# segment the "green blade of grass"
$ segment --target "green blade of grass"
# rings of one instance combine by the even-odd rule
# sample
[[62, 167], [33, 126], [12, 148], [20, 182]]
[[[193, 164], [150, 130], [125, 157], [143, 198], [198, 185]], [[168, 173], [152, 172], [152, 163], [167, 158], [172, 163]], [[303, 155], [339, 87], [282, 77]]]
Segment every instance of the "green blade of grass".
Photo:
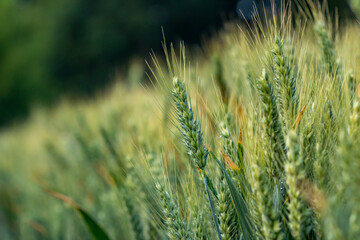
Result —
[[222, 171], [225, 176], [226, 181], [230, 190], [231, 197], [235, 206], [236, 211], [237, 211], [240, 222], [241, 230], [242, 228], [244, 238], [250, 240], [255, 238], [253, 233], [251, 221], [249, 215], [248, 209], [245, 202], [243, 198], [239, 192], [236, 188], [231, 178], [226, 171], [226, 170], [219, 160], [217, 158], [212, 151], [209, 151], [210, 155], [214, 158], [220, 167]]
[[206, 174], [203, 173], [204, 182], [205, 186], [205, 188], [210, 205], [210, 207], [216, 230], [219, 240], [221, 240], [222, 239], [218, 222], [215, 211], [214, 205], [212, 200], [211, 197], [208, 185], [208, 182]]
[[62, 194], [48, 190], [45, 190], [45, 192], [54, 197], [61, 200], [66, 203], [72, 206], [80, 216], [85, 224], [90, 234], [94, 240], [110, 240], [110, 239], [106, 233], [98, 223], [82, 208], [75, 202], [70, 198]]
[[218, 195], [216, 191], [210, 178], [209, 178], [205, 175], [206, 176], [206, 180], [208, 188], [210, 189], [216, 199], [218, 200]]
[[94, 240], [111, 240], [105, 232], [93, 218], [81, 208], [75, 208], [75, 209], [79, 214], [82, 218], [92, 236]]

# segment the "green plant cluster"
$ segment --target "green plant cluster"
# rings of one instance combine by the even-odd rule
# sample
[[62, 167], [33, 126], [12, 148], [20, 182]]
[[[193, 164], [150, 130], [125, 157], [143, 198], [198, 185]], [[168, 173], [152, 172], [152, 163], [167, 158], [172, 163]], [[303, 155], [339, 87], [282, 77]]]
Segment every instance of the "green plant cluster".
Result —
[[296, 16], [298, 25], [293, 26], [289, 12], [285, 8], [282, 14], [264, 22], [258, 21], [251, 30], [229, 24], [219, 36], [204, 47], [205, 51], [188, 59], [182, 42], [178, 48], [164, 44], [165, 56], [162, 60], [153, 55], [147, 72], [154, 86], [134, 87], [134, 82], [116, 84], [109, 94], [101, 96], [91, 102], [74, 104], [65, 100], [53, 111], [36, 110], [27, 124], [4, 131], [0, 137], [0, 239], [256, 239], [264, 240], [277, 239], [359, 239], [360, 229], [360, 174], [360, 103], [359, 80], [360, 50], [357, 43], [360, 38], [360, 25], [349, 23], [343, 28], [341, 36], [334, 32], [320, 12], [312, 17]]

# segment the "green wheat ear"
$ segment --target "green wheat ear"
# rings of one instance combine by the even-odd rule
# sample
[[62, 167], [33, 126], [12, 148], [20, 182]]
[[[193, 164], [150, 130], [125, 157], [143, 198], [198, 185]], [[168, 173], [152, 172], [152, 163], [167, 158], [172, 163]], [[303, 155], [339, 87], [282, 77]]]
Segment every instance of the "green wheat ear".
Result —
[[295, 131], [291, 130], [288, 135], [286, 143], [288, 150], [287, 154], [288, 156], [288, 161], [285, 165], [286, 181], [288, 189], [289, 199], [290, 199], [288, 203], [289, 215], [288, 214], [289, 219], [288, 224], [292, 232], [293, 237], [298, 240], [302, 239], [304, 236], [303, 231], [304, 231], [301, 227], [301, 223], [303, 220], [303, 209], [304, 207], [300, 195], [299, 182], [305, 177], [305, 173], [303, 167], [303, 161], [300, 155], [300, 148], [298, 142], [297, 135]]
[[173, 86], [174, 88], [172, 92], [173, 97], [176, 108], [176, 112], [178, 119], [182, 132], [183, 138], [183, 142], [188, 151], [187, 153], [199, 170], [203, 178], [204, 182], [205, 189], [209, 203], [216, 231], [219, 239], [222, 240], [221, 235], [217, 217], [216, 216], [214, 204], [211, 195], [210, 190], [217, 199], [217, 194], [213, 186], [211, 179], [207, 175], [205, 171], [206, 163], [209, 153], [203, 142], [201, 127], [199, 123], [195, 120], [193, 112], [191, 107], [188, 102], [188, 98], [186, 89], [185, 84], [179, 81], [177, 77], [174, 77], [173, 82]]
[[273, 188], [267, 175], [266, 171], [256, 164], [254, 164], [252, 171], [254, 181], [253, 186], [254, 195], [255, 193], [254, 199], [256, 206], [257, 215], [259, 223], [258, 230], [258, 234], [260, 239], [272, 240], [279, 239], [283, 239], [283, 234], [281, 230], [281, 224], [279, 220], [279, 216], [276, 212], [274, 208], [273, 197]]
[[123, 194], [126, 207], [128, 211], [132, 228], [133, 228], [133, 232], [136, 238], [136, 239], [141, 240], [145, 239], [144, 235], [143, 226], [141, 220], [141, 218], [139, 212], [133, 199], [131, 199], [131, 197], [129, 193], [126, 193], [126, 191], [131, 191], [129, 187], [128, 189], [125, 189]]
[[327, 72], [332, 76], [338, 77], [337, 78], [337, 82], [340, 88], [343, 80], [343, 76], [340, 74], [342, 70], [342, 66], [341, 64], [337, 62], [337, 56], [335, 48], [332, 40], [331, 39], [327, 30], [324, 22], [319, 20], [315, 24], [314, 28], [318, 39], [318, 43], [322, 51], [322, 63]]
[[190, 239], [189, 235], [190, 235], [187, 229], [186, 222], [180, 218], [180, 216], [179, 211], [170, 195], [169, 194], [163, 187], [160, 183], [156, 183], [156, 185], [155, 185], [159, 195], [161, 204], [163, 208], [162, 209], [165, 219], [166, 230], [167, 234], [170, 239], [178, 239], [185, 240]]
[[282, 131], [282, 126], [279, 120], [279, 115], [275, 98], [272, 85], [269, 80], [269, 77], [264, 68], [262, 76], [257, 79], [257, 85], [261, 100], [263, 113], [264, 117], [265, 126], [265, 130], [267, 137], [269, 141], [269, 145], [266, 153], [269, 166], [268, 170], [270, 171], [270, 174], [280, 180], [282, 174], [286, 150], [285, 147], [285, 143]]
[[219, 192], [218, 197], [219, 199], [217, 203], [217, 208], [219, 215], [219, 226], [221, 231], [221, 235], [223, 240], [228, 240], [232, 239], [232, 235], [236, 233], [236, 229], [233, 229], [237, 227], [236, 220], [232, 216], [235, 210], [232, 204], [229, 190], [227, 188], [225, 179], [223, 179], [220, 183]]
[[173, 89], [172, 93], [174, 102], [176, 109], [177, 118], [181, 128], [183, 137], [183, 142], [188, 152], [189, 157], [193, 160], [195, 164], [200, 170], [204, 170], [206, 165], [206, 161], [208, 156], [208, 151], [203, 143], [203, 138], [200, 124], [195, 120], [192, 108], [188, 101], [187, 90], [186, 92], [185, 84], [180, 81], [177, 77], [174, 77], [173, 82]]
[[274, 73], [276, 88], [276, 93], [279, 110], [282, 121], [289, 130], [294, 119], [294, 116], [296, 112], [298, 103], [298, 98], [296, 94], [296, 80], [292, 71], [288, 57], [289, 56], [285, 56], [284, 49], [284, 44], [282, 40], [276, 35], [274, 47], [271, 52], [274, 64], [273, 69], [274, 69]]

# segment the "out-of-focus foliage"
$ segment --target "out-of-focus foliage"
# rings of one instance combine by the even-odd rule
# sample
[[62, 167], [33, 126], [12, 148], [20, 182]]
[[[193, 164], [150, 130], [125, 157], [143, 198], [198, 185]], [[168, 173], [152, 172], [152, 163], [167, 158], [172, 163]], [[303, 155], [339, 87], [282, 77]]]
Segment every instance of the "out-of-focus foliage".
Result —
[[352, 7], [357, 14], [358, 18], [360, 15], [360, 0], [350, 0], [350, 3]]
[[189, 0], [183, 1], [155, 0], [98, 0], [94, 1], [80, 0], [8, 0], [0, 2], [0, 125], [9, 120], [21, 115], [25, 115], [32, 104], [38, 100], [45, 101], [55, 97], [58, 92], [89, 94], [104, 86], [113, 79], [118, 67], [127, 62], [128, 58], [133, 55], [146, 56], [151, 49], [157, 50], [161, 48], [162, 33], [160, 29], [163, 25], [168, 41], [176, 38], [192, 42], [199, 41], [201, 33], [222, 24], [221, 13], [230, 12], [235, 13], [236, 0], [222, 1], [218, 0], [198, 1]]
[[35, 101], [48, 99], [53, 92], [54, 88], [50, 84], [51, 79], [49, 75], [49, 70], [45, 67], [48, 48], [48, 40], [46, 36], [39, 27], [40, 23], [36, 17], [38, 14], [38, 9], [34, 8], [30, 10], [25, 10], [26, 6], [15, 6], [12, 1], [0, 1], [0, 96], [0, 125], [15, 115], [26, 114], [31, 104]]

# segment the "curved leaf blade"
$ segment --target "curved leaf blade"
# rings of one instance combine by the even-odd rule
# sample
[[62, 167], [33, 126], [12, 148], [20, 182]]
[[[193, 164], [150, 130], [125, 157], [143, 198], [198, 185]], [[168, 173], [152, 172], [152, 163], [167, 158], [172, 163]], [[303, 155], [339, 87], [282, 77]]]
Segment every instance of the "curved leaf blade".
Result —
[[231, 197], [233, 201], [236, 210], [238, 214], [240, 225], [243, 232], [243, 237], [250, 240], [255, 239], [255, 237], [253, 231], [251, 220], [249, 216], [248, 208], [247, 207], [245, 201], [239, 192], [236, 188], [231, 178], [226, 171], [224, 167], [214, 154], [213, 152], [209, 151], [210, 155], [214, 158], [220, 167], [224, 175], [230, 191]]
[[82, 219], [86, 226], [90, 234], [94, 240], [110, 240], [110, 239], [106, 233], [98, 223], [81, 207], [74, 201], [70, 198], [62, 194], [48, 190], [45, 190], [45, 192], [54, 197], [61, 200], [66, 203], [70, 205], [75, 209]]

